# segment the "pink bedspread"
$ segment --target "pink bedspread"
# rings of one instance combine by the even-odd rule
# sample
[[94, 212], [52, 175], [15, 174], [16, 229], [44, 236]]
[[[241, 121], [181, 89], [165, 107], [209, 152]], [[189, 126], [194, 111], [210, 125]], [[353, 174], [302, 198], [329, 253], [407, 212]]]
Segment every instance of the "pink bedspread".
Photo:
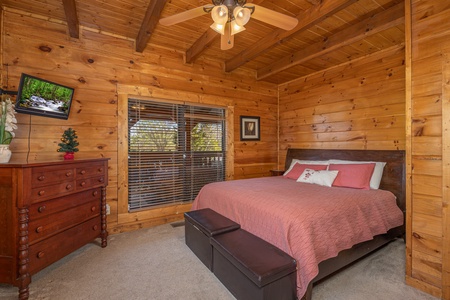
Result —
[[318, 273], [318, 264], [322, 261], [337, 255], [339, 251], [350, 248], [355, 244], [371, 239], [376, 235], [385, 233], [390, 229], [404, 224], [402, 211], [397, 207], [395, 196], [390, 192], [382, 190], [360, 190], [347, 188], [329, 187], [297, 182], [280, 176], [222, 182], [209, 184], [202, 188], [194, 202], [192, 209], [210, 208], [240, 224], [242, 228], [256, 235], [283, 250], [297, 260], [297, 294], [299, 299], [303, 296], [309, 283]]

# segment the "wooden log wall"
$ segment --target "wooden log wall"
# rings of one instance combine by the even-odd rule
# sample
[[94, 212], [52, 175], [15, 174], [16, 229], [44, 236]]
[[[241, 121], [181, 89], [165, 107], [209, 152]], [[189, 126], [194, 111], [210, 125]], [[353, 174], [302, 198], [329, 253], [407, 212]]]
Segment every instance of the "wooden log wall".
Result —
[[379, 149], [392, 150], [405, 148], [405, 81], [404, 46], [397, 46], [351, 62], [303, 77], [289, 83], [280, 86], [279, 107], [280, 139], [279, 144], [281, 169], [285, 158], [287, 148], [354, 149]]
[[[239, 70], [227, 75], [223, 71], [223, 65], [216, 61], [199, 61], [192, 65], [184, 64], [181, 54], [165, 49], [158, 49], [149, 45], [143, 53], [135, 52], [134, 41], [122, 37], [99, 33], [92, 29], [81, 27], [79, 39], [70, 38], [65, 23], [33, 15], [4, 9], [3, 14], [1, 57], [2, 61], [1, 82], [4, 89], [17, 90], [21, 73], [26, 73], [75, 88], [74, 99], [69, 119], [64, 120], [17, 114], [19, 128], [11, 145], [14, 160], [40, 161], [62, 159], [62, 154], [56, 151], [63, 131], [71, 126], [77, 131], [80, 151], [75, 154], [79, 158], [104, 157], [111, 158], [109, 165], [109, 183], [107, 191], [107, 202], [111, 207], [111, 213], [108, 217], [109, 233], [119, 232], [181, 219], [190, 205], [156, 209], [140, 217], [122, 218], [123, 222], [119, 222], [117, 206], [123, 204], [118, 196], [118, 187], [127, 185], [117, 181], [121, 170], [118, 161], [124, 158], [118, 157], [118, 86], [133, 86], [139, 89], [145, 89], [148, 97], [218, 105], [231, 108], [234, 113], [234, 130], [227, 133], [228, 141], [234, 151], [228, 155], [232, 157], [234, 178], [243, 178], [268, 176], [277, 163], [277, 85], [256, 82], [254, 72]], [[241, 142], [239, 132], [239, 115], [259, 116], [261, 120], [261, 142]]]
[[411, 23], [411, 101], [407, 104], [411, 109], [411, 129], [409, 141], [411, 148], [410, 154], [411, 158], [412, 196], [409, 217], [410, 228], [408, 233], [411, 238], [407, 246], [407, 260], [406, 279], [409, 284], [443, 299], [450, 299], [450, 191], [450, 139], [449, 135], [450, 127], [450, 108], [449, 104], [450, 94], [450, 29], [447, 22], [450, 17], [450, 5], [449, 1], [431, 0], [413, 0], [410, 13]]

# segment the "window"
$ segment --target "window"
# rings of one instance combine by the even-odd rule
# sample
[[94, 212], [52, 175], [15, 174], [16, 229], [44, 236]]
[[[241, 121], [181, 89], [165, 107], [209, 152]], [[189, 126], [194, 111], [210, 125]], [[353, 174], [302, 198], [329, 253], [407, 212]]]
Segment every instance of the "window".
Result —
[[130, 211], [160, 205], [192, 201], [203, 186], [208, 183], [225, 180], [225, 109], [159, 102], [139, 99], [128, 99], [128, 207]]

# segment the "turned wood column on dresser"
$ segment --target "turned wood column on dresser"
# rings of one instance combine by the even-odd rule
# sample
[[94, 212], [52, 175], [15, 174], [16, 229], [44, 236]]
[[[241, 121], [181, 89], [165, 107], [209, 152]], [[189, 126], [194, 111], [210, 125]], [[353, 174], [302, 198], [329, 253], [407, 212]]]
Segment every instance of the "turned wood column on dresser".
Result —
[[108, 180], [108, 158], [95, 159], [26, 163], [14, 163], [0, 164], [0, 282], [17, 286], [19, 290], [19, 299], [28, 299], [29, 293], [29, 286], [32, 275], [84, 245], [97, 239], [101, 238], [101, 247], [107, 247], [106, 208], [106, 188]]

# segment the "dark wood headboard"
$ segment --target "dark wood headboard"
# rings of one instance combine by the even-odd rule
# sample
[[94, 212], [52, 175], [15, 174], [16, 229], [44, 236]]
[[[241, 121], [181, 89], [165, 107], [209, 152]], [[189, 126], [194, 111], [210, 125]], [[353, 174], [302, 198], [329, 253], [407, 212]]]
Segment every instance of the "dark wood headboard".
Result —
[[405, 214], [406, 210], [405, 196], [406, 191], [405, 151], [401, 150], [347, 150], [325, 149], [296, 149], [290, 148], [287, 152], [285, 167], [286, 171], [288, 169], [291, 163], [292, 159], [311, 160], [322, 160], [335, 159], [361, 161], [369, 161], [386, 162], [382, 178], [380, 185], [380, 189], [391, 191], [397, 198], [397, 204]]

